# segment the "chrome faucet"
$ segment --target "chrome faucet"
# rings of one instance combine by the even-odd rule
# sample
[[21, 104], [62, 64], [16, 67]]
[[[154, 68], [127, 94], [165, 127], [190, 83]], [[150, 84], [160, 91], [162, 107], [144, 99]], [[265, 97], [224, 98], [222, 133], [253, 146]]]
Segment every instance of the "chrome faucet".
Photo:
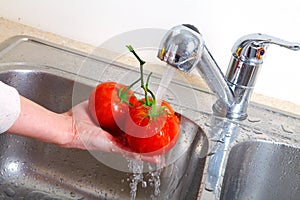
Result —
[[268, 46], [274, 44], [293, 50], [300, 50], [300, 44], [288, 42], [271, 36], [260, 34], [253, 34], [247, 35], [237, 40], [232, 49], [232, 54], [227, 71], [226, 76], [224, 76], [205, 44], [203, 39], [197, 28], [191, 25], [180, 25], [169, 30], [162, 40], [158, 53], [159, 59], [180, 70], [188, 73], [196, 67], [207, 84], [216, 95], [217, 99], [213, 106], [213, 114], [211, 128], [208, 134], [210, 141], [210, 149], [208, 154], [207, 167], [207, 171], [204, 185], [205, 191], [203, 191], [201, 199], [220, 199], [220, 190], [222, 183], [222, 176], [227, 159], [228, 150], [236, 139], [240, 132], [240, 127], [238, 121], [243, 120], [247, 118], [247, 109], [256, 79]]
[[247, 109], [256, 78], [260, 68], [263, 63], [263, 59], [269, 44], [274, 44], [293, 50], [300, 50], [300, 44], [288, 42], [271, 36], [260, 34], [253, 34], [247, 35], [237, 40], [232, 49], [232, 56], [227, 71], [226, 76], [224, 76], [205, 44], [203, 39], [197, 28], [191, 25], [185, 24], [174, 27], [166, 34], [162, 40], [158, 55], [159, 59], [160, 59], [182, 71], [189, 72], [195, 67], [198, 69], [201, 75], [213, 92], [217, 95], [218, 99], [213, 106], [213, 111], [215, 115], [236, 120], [243, 120], [247, 118]]

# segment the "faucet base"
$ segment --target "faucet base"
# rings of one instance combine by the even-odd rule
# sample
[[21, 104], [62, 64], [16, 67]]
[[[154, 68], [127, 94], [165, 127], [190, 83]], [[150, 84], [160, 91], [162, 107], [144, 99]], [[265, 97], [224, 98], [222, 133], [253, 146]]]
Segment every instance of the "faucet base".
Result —
[[232, 112], [232, 110], [234, 111], [235, 109], [227, 109], [227, 108], [222, 101], [218, 100], [213, 106], [212, 108], [213, 112], [214, 115], [219, 117], [226, 118], [233, 120], [240, 121], [245, 120], [247, 117], [248, 116], [246, 111], [245, 110], [237, 109], [239, 112]]

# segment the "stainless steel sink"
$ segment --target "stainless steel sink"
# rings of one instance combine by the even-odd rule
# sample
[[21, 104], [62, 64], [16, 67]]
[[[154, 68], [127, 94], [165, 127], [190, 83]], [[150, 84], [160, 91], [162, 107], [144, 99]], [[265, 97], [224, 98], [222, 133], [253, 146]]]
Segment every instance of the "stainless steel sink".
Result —
[[[174, 163], [163, 168], [160, 177], [160, 196], [153, 197], [155, 187], [139, 184], [137, 199], [185, 199], [189, 200], [198, 199], [204, 200], [219, 199], [225, 200], [232, 199], [287, 199], [298, 200], [300, 195], [300, 154], [300, 117], [255, 104], [251, 103], [248, 110], [249, 116], [247, 120], [240, 122], [215, 119], [212, 115], [211, 108], [216, 99], [213, 94], [197, 86], [176, 79], [172, 81], [170, 88], [175, 94], [168, 99], [181, 117], [183, 130], [180, 135], [189, 137], [190, 142], [186, 143], [186, 137], [181, 137], [174, 149], [168, 154], [169, 158], [177, 158]], [[93, 153], [84, 150], [66, 149], [53, 145], [26, 138], [5, 133], [0, 136], [0, 199], [27, 199], [32, 200], [39, 199], [131, 199], [129, 183], [134, 173], [117, 170], [98, 160]], [[74, 105], [87, 99], [93, 87], [101, 81], [111, 80], [117, 81], [126, 74], [126, 78], [121, 80], [131, 82], [136, 79], [138, 72], [127, 66], [107, 60], [98, 56], [92, 56], [33, 38], [21, 36], [10, 39], [0, 45], [0, 80], [17, 88], [21, 94], [55, 112], [64, 112], [68, 110]], [[218, 195], [213, 194], [210, 185], [205, 184], [210, 170], [216, 168], [222, 171], [218, 179]], [[207, 162], [218, 153], [224, 155], [228, 155], [221, 166], [217, 158], [214, 163]], [[213, 143], [217, 146], [227, 145], [222, 152], [214, 152]], [[143, 173], [145, 181], [149, 181], [149, 173]], [[179, 103], [174, 100], [174, 95], [181, 98]], [[154, 74], [152, 78], [157, 82], [160, 78]], [[195, 98], [190, 98], [191, 93]]]
[[[130, 199], [130, 192], [129, 183], [131, 174], [113, 169], [107, 166], [96, 159], [87, 151], [66, 149], [27, 138], [11, 135], [7, 133], [0, 136], [1, 145], [0, 150], [0, 170], [1, 174], [0, 185], [0, 198], [9, 199], [16, 199], [20, 198], [31, 199]], [[161, 173], [161, 180], [160, 193], [157, 199], [194, 199], [197, 197], [202, 179], [203, 171], [205, 164], [205, 147], [208, 141], [202, 129], [197, 125], [188, 119], [182, 116], [182, 126], [188, 128], [189, 132], [183, 129], [181, 134], [188, 134], [194, 137], [192, 143], [186, 150], [179, 159], [172, 164], [164, 168]], [[11, 70], [0, 72], [0, 80], [17, 88], [21, 94], [47, 108], [56, 112], [64, 112], [70, 109], [72, 105], [72, 94], [74, 86], [74, 81], [66, 78], [49, 73], [35, 70]], [[154, 193], [154, 187], [148, 186], [145, 188], [139, 187], [136, 199], [149, 199]], [[84, 99], [76, 99], [79, 101], [86, 99], [93, 88], [77, 82], [77, 87], [81, 87], [81, 97]], [[178, 153], [182, 153], [174, 150], [173, 154]], [[144, 177], [150, 176], [145, 173]], [[186, 138], [182, 136], [182, 141]]]
[[240, 200], [245, 199], [266, 200], [299, 199], [300, 195], [300, 148], [280, 143], [269, 142], [261, 140], [251, 141], [243, 142], [233, 147], [230, 152], [223, 181], [221, 197], [222, 200]]

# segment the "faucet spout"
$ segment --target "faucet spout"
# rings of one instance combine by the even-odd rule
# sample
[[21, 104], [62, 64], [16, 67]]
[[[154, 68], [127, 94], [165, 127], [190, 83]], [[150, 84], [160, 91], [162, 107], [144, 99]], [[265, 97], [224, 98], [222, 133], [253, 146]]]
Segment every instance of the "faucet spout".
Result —
[[228, 84], [224, 75], [216, 62], [209, 51], [205, 45], [204, 49], [201, 57], [199, 61], [196, 65], [196, 68], [199, 72], [210, 88], [216, 95], [224, 107], [230, 107], [233, 105], [234, 101], [234, 96], [233, 92]]

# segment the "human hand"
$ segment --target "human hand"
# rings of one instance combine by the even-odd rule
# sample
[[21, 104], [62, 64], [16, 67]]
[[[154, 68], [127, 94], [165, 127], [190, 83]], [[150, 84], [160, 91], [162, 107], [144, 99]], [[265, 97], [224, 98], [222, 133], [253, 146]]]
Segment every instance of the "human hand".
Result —
[[72, 118], [74, 136], [72, 141], [66, 144], [62, 145], [63, 147], [84, 149], [91, 150], [98, 150], [106, 152], [118, 153], [127, 156], [131, 158], [139, 158], [145, 161], [157, 163], [161, 161], [158, 156], [150, 156], [131, 152], [130, 150], [119, 142], [109, 133], [100, 128], [92, 119], [89, 113], [88, 108], [88, 101], [85, 101], [75, 106], [69, 111], [63, 114]]

